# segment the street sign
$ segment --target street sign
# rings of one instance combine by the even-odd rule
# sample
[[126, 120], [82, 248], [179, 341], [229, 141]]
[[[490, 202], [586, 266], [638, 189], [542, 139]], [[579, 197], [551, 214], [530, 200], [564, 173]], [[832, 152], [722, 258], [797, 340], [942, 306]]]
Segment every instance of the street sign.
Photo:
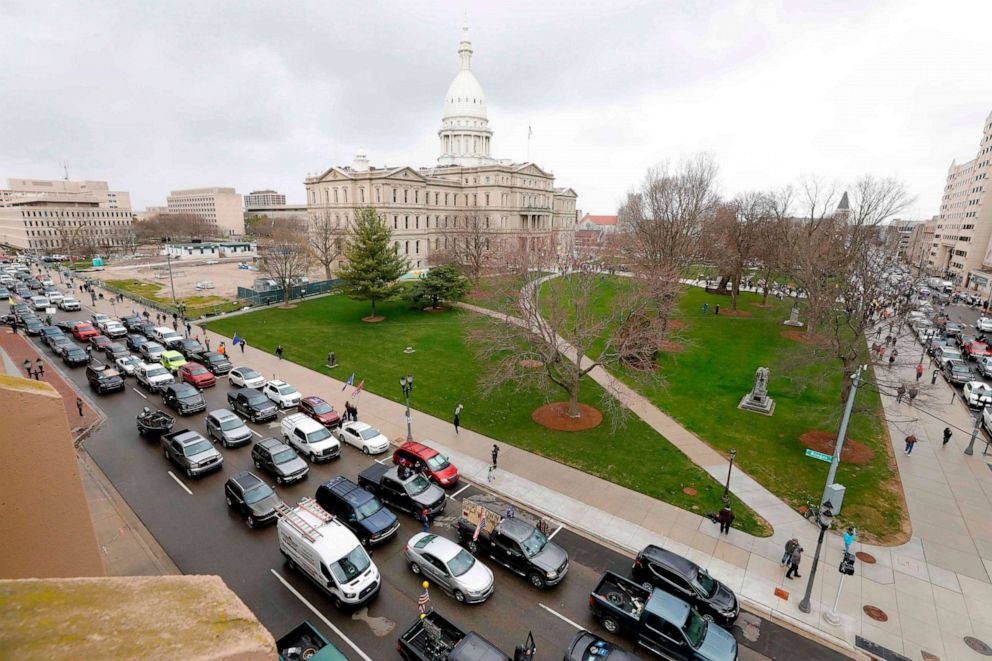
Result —
[[829, 463], [833, 461], [833, 456], [828, 454], [823, 453], [814, 451], [810, 449], [806, 449], [805, 454], [806, 456], [818, 459]]

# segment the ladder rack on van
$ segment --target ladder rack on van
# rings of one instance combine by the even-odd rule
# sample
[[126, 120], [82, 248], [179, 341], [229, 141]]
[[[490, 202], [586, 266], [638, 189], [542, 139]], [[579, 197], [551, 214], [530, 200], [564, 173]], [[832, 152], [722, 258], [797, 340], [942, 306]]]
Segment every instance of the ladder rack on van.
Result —
[[[282, 503], [276, 506], [276, 513], [283, 518], [307, 539], [311, 542], [322, 536], [318, 529], [313, 526], [288, 505]], [[333, 517], [319, 506], [314, 500], [305, 496], [298, 504], [298, 507], [312, 514], [325, 523], [332, 521]]]

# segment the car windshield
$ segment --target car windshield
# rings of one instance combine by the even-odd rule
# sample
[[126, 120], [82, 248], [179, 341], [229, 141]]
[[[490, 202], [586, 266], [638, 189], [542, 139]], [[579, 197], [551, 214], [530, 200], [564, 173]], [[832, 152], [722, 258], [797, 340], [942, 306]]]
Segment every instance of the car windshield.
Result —
[[316, 414], [323, 414], [333, 412], [334, 409], [328, 403], [321, 402], [313, 405], [313, 412]]
[[381, 433], [375, 428], [370, 427], [360, 431], [360, 435], [363, 440], [370, 440], [376, 437]]
[[196, 396], [198, 392], [193, 386], [186, 384], [177, 385], [174, 390], [177, 397], [184, 398]]
[[149, 342], [142, 345], [148, 353], [162, 352], [165, 349], [160, 345], [153, 342]]
[[448, 467], [450, 463], [444, 455], [438, 453], [427, 460], [429, 467], [434, 471], [439, 471]]
[[344, 585], [351, 582], [370, 566], [371, 561], [368, 555], [360, 544], [344, 557], [331, 565], [330, 569], [335, 579], [339, 585]]
[[373, 498], [356, 509], [356, 516], [357, 520], [362, 520], [373, 515], [383, 507], [377, 499]]
[[717, 590], [717, 583], [704, 569], [699, 569], [695, 577], [692, 582], [695, 589], [701, 594], [706, 597], [711, 597]]
[[308, 439], [308, 442], [313, 443], [319, 442], [327, 439], [331, 437], [330, 433], [327, 429], [322, 427], [322, 428], [311, 433], [307, 435]]
[[162, 367], [157, 367], [147, 370], [146, 375], [150, 377], [162, 376], [168, 374], [167, 370]]
[[196, 375], [201, 375], [209, 373], [205, 368], [201, 367], [195, 367], [190, 369], [190, 374], [195, 376]]
[[202, 453], [212, 448], [212, 446], [207, 440], [202, 439], [184, 447], [184, 453], [187, 457]]
[[268, 404], [268, 400], [265, 396], [258, 392], [246, 395], [247, 402], [252, 405], [259, 405]]
[[278, 388], [279, 394], [284, 395], [291, 395], [297, 393], [296, 389], [292, 386], [286, 385], [287, 386], [282, 386]]
[[707, 626], [706, 620], [699, 615], [695, 610], [690, 609], [688, 617], [684, 626], [683, 630], [688, 641], [692, 647], [697, 649], [701, 646], [706, 634]]
[[548, 539], [536, 527], [531, 534], [522, 542], [523, 549], [528, 558], [532, 558], [542, 551], [548, 542]]
[[448, 562], [448, 568], [453, 576], [459, 577], [465, 574], [474, 566], [476, 559], [464, 549], [460, 549], [457, 555]]
[[951, 367], [952, 371], [957, 372], [966, 372], [970, 371], [969, 365], [961, 364], [952, 364]]
[[261, 483], [245, 492], [245, 502], [249, 504], [256, 503], [269, 496], [274, 492], [272, 490], [267, 484]]
[[288, 448], [278, 452], [273, 455], [273, 462], [276, 464], [280, 464], [288, 462], [293, 460], [297, 458], [297, 456], [293, 450]]
[[257, 379], [260, 375], [256, 371], [252, 369], [245, 368], [240, 370], [241, 377], [244, 379]]
[[225, 431], [229, 431], [243, 427], [244, 423], [240, 419], [235, 417], [231, 417], [223, 420], [220, 425], [221, 429]]
[[411, 496], [415, 496], [420, 494], [427, 490], [430, 485], [429, 481], [421, 475], [417, 475], [404, 485], [406, 492]]

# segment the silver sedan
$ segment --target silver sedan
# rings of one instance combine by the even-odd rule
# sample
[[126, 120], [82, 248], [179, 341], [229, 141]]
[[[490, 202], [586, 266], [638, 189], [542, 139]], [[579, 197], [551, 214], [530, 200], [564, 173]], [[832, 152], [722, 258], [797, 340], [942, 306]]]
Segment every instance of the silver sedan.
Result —
[[477, 603], [485, 601], [494, 591], [494, 577], [492, 571], [455, 542], [431, 533], [418, 533], [411, 538], [404, 548], [405, 556], [413, 573], [427, 578], [432, 584], [440, 587], [460, 602], [469, 603]]

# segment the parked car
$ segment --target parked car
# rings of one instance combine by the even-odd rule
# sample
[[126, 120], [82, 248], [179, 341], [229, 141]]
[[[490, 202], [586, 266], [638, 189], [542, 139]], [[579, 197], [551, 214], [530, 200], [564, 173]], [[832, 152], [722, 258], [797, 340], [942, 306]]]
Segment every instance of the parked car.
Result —
[[944, 332], [945, 336], [950, 337], [957, 337], [961, 335], [963, 329], [961, 325], [956, 322], [948, 321], [944, 325]]
[[125, 316], [121, 320], [121, 322], [125, 327], [129, 333], [135, 333], [139, 332], [140, 327], [145, 323], [144, 319], [139, 315], [134, 314]]
[[213, 387], [216, 383], [216, 379], [214, 375], [203, 366], [194, 362], [187, 362], [180, 367], [177, 373], [179, 380], [193, 385], [198, 388]]
[[36, 317], [26, 318], [23, 321], [24, 328], [28, 335], [36, 336], [41, 334], [42, 329], [45, 325]]
[[284, 416], [281, 422], [281, 430], [284, 440], [293, 447], [303, 456], [309, 458], [311, 462], [325, 461], [338, 457], [340, 453], [340, 443], [333, 437], [328, 429], [316, 421], [299, 413]]
[[943, 368], [947, 362], [952, 360], [964, 362], [964, 355], [957, 349], [946, 345], [938, 347], [934, 351], [934, 357], [938, 365]]
[[236, 447], [247, 444], [251, 441], [253, 433], [243, 420], [228, 409], [217, 409], [207, 414], [206, 421], [207, 438], [214, 438], [221, 442], [224, 448]]
[[170, 328], [162, 326], [158, 326], [153, 329], [152, 334], [152, 338], [164, 346], [168, 349], [173, 349], [183, 338], [178, 332]]
[[230, 373], [234, 367], [225, 355], [217, 352], [209, 351], [203, 351], [198, 353], [192, 354], [192, 360], [201, 364], [216, 376], [221, 376]]
[[239, 367], [229, 371], [229, 381], [232, 387], [259, 389], [265, 384], [265, 378], [255, 370], [249, 367]]
[[73, 336], [79, 341], [87, 341], [92, 337], [99, 335], [99, 333], [89, 322], [78, 322], [72, 329]]
[[173, 383], [165, 386], [162, 390], [163, 401], [166, 405], [175, 410], [181, 415], [188, 415], [202, 411], [206, 409], [206, 402], [201, 392], [193, 386], [187, 383]]
[[188, 361], [178, 351], [172, 350], [166, 350], [161, 355], [159, 359], [162, 365], [172, 373], [177, 374], [179, 369]]
[[[437, 610], [431, 609], [414, 621], [399, 637], [396, 644], [400, 657], [405, 661], [434, 661], [438, 659], [448, 659], [452, 661], [511, 661], [510, 657], [481, 635], [474, 631], [466, 632], [444, 617]], [[429, 636], [428, 631], [437, 633]]]
[[275, 438], [267, 438], [259, 441], [254, 445], [251, 452], [253, 463], [257, 469], [263, 470], [273, 476], [277, 484], [289, 484], [303, 479], [308, 475], [309, 467], [306, 461], [299, 457], [293, 449]]
[[94, 326], [99, 329], [102, 329], [105, 323], [113, 319], [108, 315], [103, 313], [93, 313], [91, 316], [91, 321]]
[[977, 360], [982, 357], [992, 356], [992, 350], [987, 343], [976, 341], [972, 341], [962, 345], [962, 351], [966, 358], [973, 360]]
[[366, 455], [377, 454], [387, 451], [390, 446], [390, 440], [377, 429], [366, 423], [353, 421], [341, 424], [334, 432], [341, 443], [346, 443], [360, 450]]
[[77, 299], [73, 297], [65, 296], [59, 304], [60, 308], [65, 311], [79, 311], [81, 308], [81, 304]]
[[166, 457], [182, 468], [188, 477], [194, 477], [219, 468], [223, 465], [223, 456], [208, 440], [198, 433], [187, 429], [164, 434], [161, 438], [161, 443]]
[[639, 657], [608, 641], [597, 635], [585, 630], [579, 630], [566, 649], [563, 661], [586, 661], [598, 659], [604, 659], [610, 661], [638, 661]]
[[53, 353], [59, 356], [62, 356], [67, 348], [77, 346], [73, 341], [70, 336], [62, 335], [54, 337], [49, 341], [49, 345]]
[[273, 419], [277, 417], [277, 407], [264, 395], [260, 391], [250, 388], [243, 388], [228, 393], [227, 398], [230, 408], [240, 415], [246, 417], [253, 422], [259, 422]]
[[987, 377], [992, 376], [992, 356], [987, 356], [976, 359], [976, 369], [982, 376]]
[[407, 441], [394, 451], [393, 460], [395, 464], [409, 467], [416, 471], [421, 472], [434, 482], [444, 488], [452, 486], [458, 482], [459, 478], [458, 470], [448, 459], [445, 455], [422, 443], [411, 441]]
[[71, 345], [62, 350], [61, 355], [63, 362], [68, 366], [72, 367], [89, 364], [90, 360], [90, 355], [84, 350], [77, 345]]
[[51, 339], [61, 336], [64, 337], [64, 333], [57, 326], [51, 325], [46, 325], [41, 328], [40, 335], [43, 342], [51, 348]]
[[736, 595], [726, 585], [709, 575], [705, 570], [690, 560], [669, 550], [650, 544], [638, 554], [634, 561], [632, 569], [632, 578], [646, 589], [657, 588], [674, 595], [693, 606], [706, 618], [715, 621], [721, 626], [728, 628], [733, 625], [739, 615], [740, 607]]
[[119, 371], [126, 376], [133, 376], [138, 367], [143, 364], [139, 357], [128, 354], [128, 355], [120, 357], [114, 361]]
[[121, 323], [112, 320], [106, 323], [103, 328], [104, 334], [113, 339], [125, 337], [127, 334], [127, 330]]
[[151, 323], [147, 322], [139, 326], [137, 330], [148, 339], [151, 341], [155, 341], [155, 337], [154, 337], [157, 326]]
[[112, 340], [104, 335], [98, 334], [99, 335], [91, 336], [88, 341], [95, 350], [104, 351], [112, 342]]
[[37, 296], [32, 296], [30, 300], [34, 310], [41, 311], [45, 310], [50, 304], [49, 300], [46, 296], [40, 295], [35, 295]]
[[952, 384], [963, 384], [968, 382], [977, 380], [978, 376], [972, 368], [972, 367], [962, 360], [948, 360], [943, 365], [943, 373], [946, 380]]
[[101, 394], [118, 390], [124, 390], [125, 386], [124, 380], [118, 371], [102, 363], [92, 362], [87, 367], [86, 374], [87, 380], [92, 388]]
[[414, 535], [404, 547], [404, 554], [412, 572], [417, 575], [422, 575], [434, 585], [439, 587], [461, 603], [482, 603], [491, 596], [494, 590], [494, 576], [491, 570], [455, 542], [438, 535], [420, 532]]
[[426, 509], [429, 517], [438, 516], [445, 508], [447, 499], [444, 491], [423, 476], [403, 466], [390, 466], [374, 463], [359, 474], [358, 484], [383, 500], [411, 514], [415, 518], [420, 519], [422, 511]]
[[979, 331], [986, 332], [992, 332], [992, 318], [983, 316], [977, 320], [976, 326]]
[[132, 333], [127, 336], [125, 345], [133, 351], [138, 352], [141, 346], [148, 343], [148, 340], [142, 335], [138, 333]]
[[143, 363], [136, 368], [135, 375], [137, 382], [146, 389], [152, 392], [159, 392], [166, 386], [175, 382], [173, 375], [161, 365], [157, 363]]
[[321, 398], [316, 396], [310, 396], [302, 399], [297, 410], [301, 413], [313, 419], [328, 428], [333, 430], [341, 425], [341, 416], [335, 411], [334, 407]]
[[317, 490], [315, 498], [322, 508], [334, 515], [356, 535], [363, 545], [377, 544], [388, 540], [399, 528], [399, 522], [396, 516], [375, 496], [345, 477], [339, 475], [320, 485]]
[[263, 386], [262, 391], [268, 398], [281, 408], [288, 408], [298, 406], [302, 399], [301, 394], [292, 386], [281, 380], [270, 380]]
[[192, 354], [199, 353], [205, 351], [205, 347], [197, 340], [192, 338], [184, 338], [179, 341], [175, 347], [175, 349], [181, 353], [189, 360], [193, 360]]
[[119, 358], [122, 358], [130, 355], [130, 353], [124, 344], [115, 342], [111, 342], [104, 347], [103, 349], [109, 361], [115, 361]]
[[147, 362], [159, 362], [163, 353], [165, 352], [165, 348], [156, 342], [149, 341], [144, 344], [139, 345], [138, 351]]
[[969, 381], [963, 386], [962, 393], [962, 397], [969, 406], [975, 408], [982, 408], [988, 404], [992, 404], [992, 387], [981, 381]]
[[252, 473], [248, 471], [241, 471], [227, 480], [225, 484], [225, 497], [227, 505], [230, 509], [245, 516], [245, 521], [249, 528], [275, 522], [277, 518], [277, 507], [283, 505], [283, 501], [276, 495], [272, 488]]

